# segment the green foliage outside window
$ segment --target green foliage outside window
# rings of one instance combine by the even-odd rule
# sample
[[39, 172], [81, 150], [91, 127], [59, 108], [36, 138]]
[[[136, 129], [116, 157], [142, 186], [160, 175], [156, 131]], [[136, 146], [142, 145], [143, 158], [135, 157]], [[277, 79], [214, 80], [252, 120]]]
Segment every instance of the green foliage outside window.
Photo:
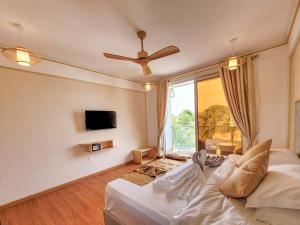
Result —
[[195, 147], [195, 128], [194, 113], [189, 110], [183, 110], [178, 116], [172, 115], [172, 130], [173, 148], [177, 149], [178, 150], [185, 150], [194, 149]]
[[[199, 113], [198, 117], [199, 135], [199, 141], [204, 143], [206, 139], [214, 139], [214, 135], [224, 136], [227, 134], [228, 138], [224, 138], [233, 141], [233, 137], [236, 129], [237, 129], [236, 125], [231, 120], [229, 111], [227, 107], [223, 105], [213, 105], [208, 108], [200, 113]], [[173, 148], [177, 150], [187, 150], [195, 149], [195, 128], [194, 113], [186, 109], [181, 112], [178, 116], [172, 114], [172, 130]]]

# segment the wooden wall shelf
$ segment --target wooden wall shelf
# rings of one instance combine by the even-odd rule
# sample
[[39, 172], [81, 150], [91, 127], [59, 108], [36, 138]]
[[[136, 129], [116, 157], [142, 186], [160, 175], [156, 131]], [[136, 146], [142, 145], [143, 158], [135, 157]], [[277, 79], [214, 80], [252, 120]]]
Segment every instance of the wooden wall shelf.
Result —
[[99, 151], [112, 149], [117, 146], [114, 146], [113, 144], [113, 140], [108, 140], [104, 141], [100, 141], [88, 143], [79, 144], [79, 145], [84, 147], [86, 151], [90, 152], [94, 152]]

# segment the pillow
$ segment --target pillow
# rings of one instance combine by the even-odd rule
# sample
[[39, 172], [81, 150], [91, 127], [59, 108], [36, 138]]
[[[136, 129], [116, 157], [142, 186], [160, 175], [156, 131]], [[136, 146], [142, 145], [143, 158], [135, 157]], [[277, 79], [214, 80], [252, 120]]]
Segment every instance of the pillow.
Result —
[[256, 220], [265, 222], [269, 224], [276, 225], [298, 225], [300, 220], [300, 210], [289, 209], [275, 208], [258, 208], [255, 212], [254, 216], [256, 217]]
[[[210, 183], [210, 178], [212, 178], [211, 180], [215, 180], [217, 182], [213, 183], [215, 184], [219, 187], [218, 188], [222, 187], [222, 186], [227, 179], [232, 173], [234, 169], [236, 166], [237, 162], [241, 157], [241, 156], [236, 154], [232, 154], [228, 156], [228, 157], [221, 166], [217, 167], [217, 169], [212, 173], [207, 182], [208, 183], [210, 184], [211, 182]], [[204, 168], [204, 174], [206, 169], [205, 170]]]
[[287, 164], [281, 165], [270, 166], [268, 174], [262, 182], [258, 187], [253, 194], [250, 195], [247, 199], [246, 207], [250, 208], [271, 207], [279, 208], [300, 209], [300, 165], [294, 164]]
[[298, 156], [295, 151], [287, 149], [271, 149], [270, 152], [270, 159], [269, 163], [270, 167], [272, 165], [289, 164], [300, 164], [300, 160]]
[[263, 152], [265, 151], [269, 151], [271, 147], [272, 141], [272, 139], [268, 139], [270, 140], [267, 140], [258, 144], [250, 149], [245, 153], [237, 164], [237, 166], [240, 166], [258, 154]]
[[269, 151], [265, 151], [260, 153], [249, 160], [239, 167], [235, 167], [233, 173], [230, 175], [221, 188], [221, 192], [228, 197], [239, 198], [247, 197], [249, 195], [253, 192], [267, 173], [268, 167]]

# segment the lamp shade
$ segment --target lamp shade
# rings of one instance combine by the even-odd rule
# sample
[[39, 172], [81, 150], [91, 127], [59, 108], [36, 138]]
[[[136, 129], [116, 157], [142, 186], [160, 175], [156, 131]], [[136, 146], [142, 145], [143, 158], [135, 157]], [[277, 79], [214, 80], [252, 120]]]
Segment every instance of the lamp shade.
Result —
[[146, 92], [147, 91], [151, 91], [154, 86], [155, 88], [156, 84], [155, 83], [151, 83], [147, 82], [148, 83], [145, 83], [142, 85]]
[[236, 70], [238, 67], [239, 66], [244, 63], [245, 63], [245, 59], [241, 58], [237, 56], [232, 56], [223, 63], [223, 67], [229, 70]]
[[22, 66], [28, 66], [42, 62], [41, 61], [41, 56], [37, 55], [39, 54], [34, 53], [23, 47], [19, 47], [19, 46], [15, 48], [5, 48], [2, 50], [2, 54], [9, 59], [17, 63]]
[[146, 91], [150, 91], [152, 88], [152, 87], [151, 83], [146, 83], [145, 86], [144, 86]]
[[237, 69], [238, 65], [238, 59], [235, 55], [234, 57], [229, 58], [228, 63], [228, 69], [231, 70]]

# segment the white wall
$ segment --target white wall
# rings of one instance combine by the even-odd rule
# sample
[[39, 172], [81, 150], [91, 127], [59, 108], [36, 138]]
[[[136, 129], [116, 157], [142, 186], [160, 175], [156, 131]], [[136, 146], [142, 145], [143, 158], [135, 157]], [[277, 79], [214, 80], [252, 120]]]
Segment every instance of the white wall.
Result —
[[[271, 137], [273, 140], [272, 148], [286, 148], [288, 143], [287, 139], [288, 125], [288, 109], [289, 87], [289, 63], [288, 55], [289, 55], [287, 46], [282, 46], [275, 48], [260, 53], [254, 65], [257, 79], [257, 88], [259, 97], [258, 108], [260, 131], [259, 135], [260, 141]], [[147, 96], [149, 95], [153, 96], [147, 98], [148, 140], [153, 140], [157, 134], [157, 126], [148, 126], [155, 123], [152, 121], [157, 121], [156, 112], [150, 109], [156, 104], [156, 98], [153, 97], [155, 93], [148, 93]]]
[[300, 34], [300, 10], [298, 10], [297, 15], [296, 15], [294, 23], [291, 31], [290, 34], [288, 42], [288, 46], [289, 54], [290, 55], [292, 54], [298, 42], [298, 41]]
[[[290, 90], [289, 121], [289, 148], [294, 149], [294, 136], [295, 136], [294, 132], [295, 116], [295, 102], [300, 100], [300, 63], [299, 65], [300, 59], [300, 42], [299, 40], [292, 54], [290, 60]], [[299, 152], [299, 148], [298, 151], [296, 152]]]
[[290, 90], [289, 121], [289, 148], [293, 149], [294, 147], [294, 134], [295, 112], [295, 102], [300, 99], [300, 63], [299, 65], [300, 57], [300, 38], [299, 40], [300, 34], [300, 10], [299, 10], [295, 19], [294, 25], [291, 31], [290, 37], [288, 42], [288, 46], [290, 57]]
[[288, 141], [287, 137], [288, 133], [288, 124], [289, 78], [289, 59], [287, 46], [282, 46], [259, 53], [259, 58], [255, 60], [254, 68], [257, 80], [259, 96], [258, 106], [259, 126], [259, 139], [264, 140], [269, 138], [273, 138], [272, 147], [275, 148], [286, 148], [288, 145]]
[[[47, 189], [131, 160], [131, 150], [147, 145], [146, 108], [145, 103], [145, 93], [141, 92], [55, 77], [11, 69], [0, 68], [0, 205], [10, 202]], [[84, 128], [84, 109], [107, 110], [113, 110], [117, 112], [117, 129], [112, 129], [86, 132]], [[106, 151], [93, 153], [93, 160], [89, 161], [90, 154], [77, 144], [93, 141], [112, 139], [117, 147]]]
[[147, 119], [147, 123], [148, 141], [148, 145], [151, 146], [156, 146], [157, 144], [158, 127], [157, 110], [157, 102], [156, 100], [157, 96], [157, 92], [155, 87], [150, 91], [146, 92], [146, 99]]

